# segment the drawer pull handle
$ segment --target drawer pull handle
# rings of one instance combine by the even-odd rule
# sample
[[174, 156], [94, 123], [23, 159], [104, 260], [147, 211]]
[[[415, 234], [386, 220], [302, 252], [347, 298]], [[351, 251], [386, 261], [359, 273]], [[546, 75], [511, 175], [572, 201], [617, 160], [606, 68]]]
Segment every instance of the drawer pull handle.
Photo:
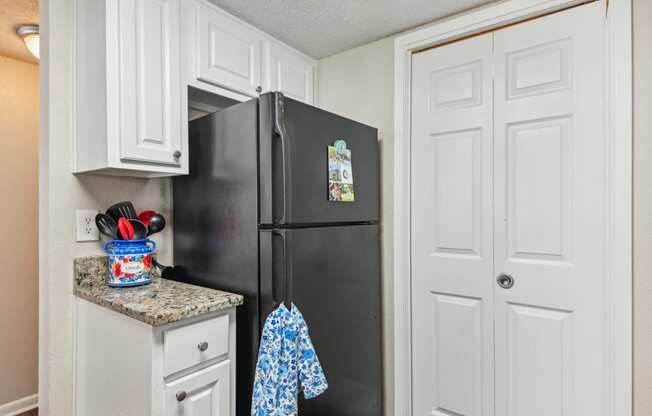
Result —
[[206, 342], [202, 342], [197, 346], [199, 350], [199, 351], [203, 352], [207, 350], [208, 348], [208, 343]]
[[187, 395], [186, 391], [180, 391], [176, 393], [176, 398], [178, 402], [181, 402], [185, 400], [187, 396]]

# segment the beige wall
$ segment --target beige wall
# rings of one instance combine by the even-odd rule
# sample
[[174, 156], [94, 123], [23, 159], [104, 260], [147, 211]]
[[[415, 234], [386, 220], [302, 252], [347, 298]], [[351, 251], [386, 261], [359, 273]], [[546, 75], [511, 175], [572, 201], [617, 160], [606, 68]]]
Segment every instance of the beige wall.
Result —
[[[71, 110], [72, 74], [71, 67], [72, 3], [68, 0], [40, 0], [41, 26], [41, 100], [39, 220], [40, 325], [39, 330], [43, 341], [39, 352], [40, 362], [39, 375], [40, 391], [48, 391], [47, 397], [40, 396], [40, 416], [66, 416], [72, 414], [73, 392], [73, 332], [72, 259], [78, 256], [101, 253], [100, 244], [96, 242], [76, 243], [74, 239], [75, 208], [105, 208], [111, 203], [120, 200], [132, 200], [138, 209], [151, 208], [160, 211], [171, 221], [171, 188], [169, 179], [143, 179], [93, 176], [75, 176], [71, 174]], [[156, 237], [162, 262], [169, 262], [171, 258], [171, 225]]]
[[652, 416], [652, 45], [652, 0], [633, 0], [634, 44], [634, 210], [633, 214], [634, 228], [634, 411], [635, 416]]
[[391, 416], [393, 407], [393, 302], [392, 255], [393, 152], [393, 38], [388, 38], [323, 59], [318, 62], [318, 105], [325, 109], [378, 128], [381, 149], [382, 213], [383, 264], [383, 293], [385, 398], [386, 414]]
[[0, 166], [0, 228], [4, 232], [0, 243], [0, 357], [0, 387], [0, 406], [37, 393], [38, 388], [37, 285], [37, 217], [38, 140], [39, 71], [36, 65], [0, 56], [0, 147], [4, 158]]

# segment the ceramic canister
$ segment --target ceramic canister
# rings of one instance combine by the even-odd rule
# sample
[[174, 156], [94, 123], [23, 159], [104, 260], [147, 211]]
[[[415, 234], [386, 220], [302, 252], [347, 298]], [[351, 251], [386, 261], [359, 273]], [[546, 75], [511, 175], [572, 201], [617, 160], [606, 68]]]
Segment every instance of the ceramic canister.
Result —
[[151, 283], [151, 277], [150, 273], [152, 266], [152, 261], [151, 256], [156, 247], [155, 242], [148, 239], [143, 240], [115, 240], [107, 242], [104, 246], [104, 250], [108, 255], [108, 262], [109, 272], [107, 275], [107, 284], [112, 287], [127, 287], [143, 285]]

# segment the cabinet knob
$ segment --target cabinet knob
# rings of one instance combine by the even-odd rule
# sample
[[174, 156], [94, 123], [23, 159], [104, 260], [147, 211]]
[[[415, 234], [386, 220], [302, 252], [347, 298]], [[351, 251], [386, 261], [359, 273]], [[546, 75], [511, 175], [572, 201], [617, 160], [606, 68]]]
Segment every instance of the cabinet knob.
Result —
[[180, 391], [176, 393], [176, 397], [177, 401], [181, 402], [185, 400], [187, 396], [187, 395], [186, 391]]
[[199, 343], [197, 347], [198, 347], [199, 351], [203, 352], [207, 350], [208, 348], [208, 343], [206, 342], [203, 342]]
[[260, 94], [262, 92], [262, 88], [261, 86], [257, 86], [255, 90], [256, 92]]
[[176, 159], [180, 158], [182, 154], [180, 150], [176, 150], [175, 152], [174, 150], [173, 157]]

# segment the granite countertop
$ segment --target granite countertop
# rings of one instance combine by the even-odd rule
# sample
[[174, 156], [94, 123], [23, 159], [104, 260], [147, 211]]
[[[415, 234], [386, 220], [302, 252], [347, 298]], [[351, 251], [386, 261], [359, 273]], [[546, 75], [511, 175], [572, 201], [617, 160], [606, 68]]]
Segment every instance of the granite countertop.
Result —
[[107, 263], [107, 256], [89, 256], [74, 259], [74, 294], [81, 298], [143, 322], [153, 326], [159, 326], [208, 313], [223, 310], [243, 304], [243, 296], [235, 294], [155, 277], [149, 285], [130, 288], [111, 288], [106, 285]]

